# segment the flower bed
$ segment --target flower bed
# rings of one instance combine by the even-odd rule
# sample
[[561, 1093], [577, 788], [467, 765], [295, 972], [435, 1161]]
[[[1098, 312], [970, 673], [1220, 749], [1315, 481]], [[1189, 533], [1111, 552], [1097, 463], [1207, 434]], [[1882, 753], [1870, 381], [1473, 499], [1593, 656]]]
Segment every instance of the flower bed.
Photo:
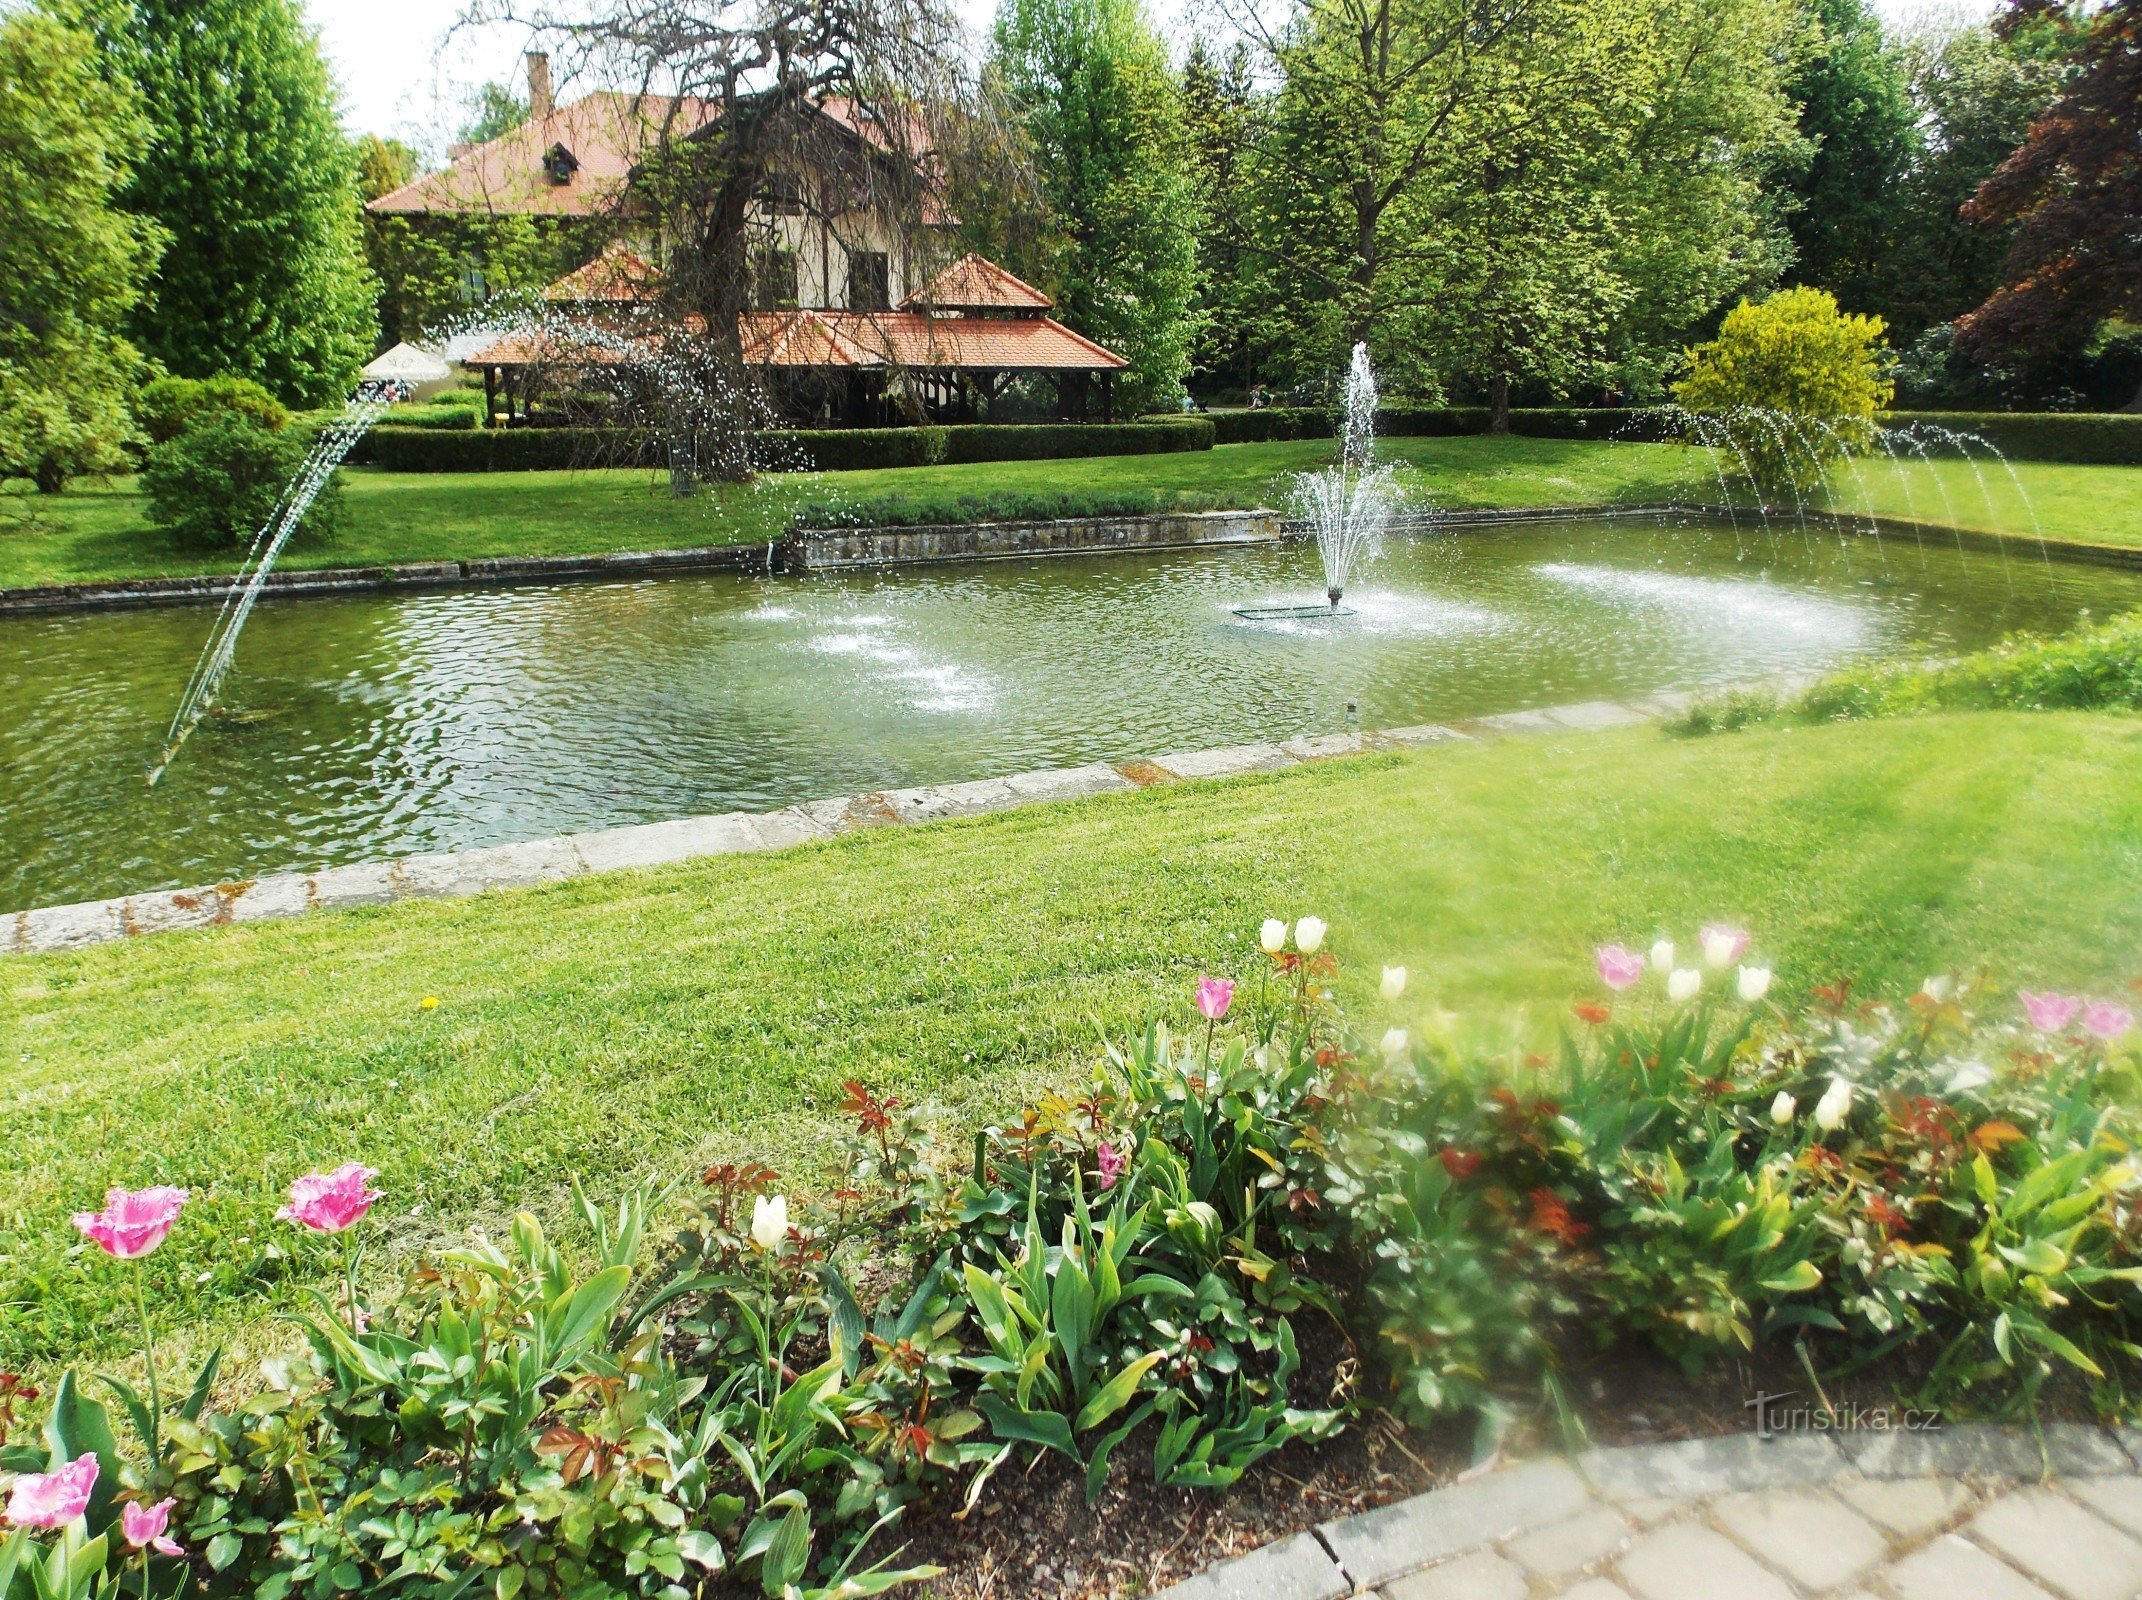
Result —
[[[850, 1083], [851, 1140], [820, 1193], [807, 1197], [760, 1164], [719, 1164], [692, 1186], [649, 1182], [608, 1209], [579, 1197], [588, 1243], [569, 1256], [524, 1214], [503, 1239], [430, 1255], [396, 1295], [366, 1294], [357, 1247], [379, 1175], [356, 1163], [298, 1179], [280, 1216], [340, 1270], [303, 1319], [303, 1352], [249, 1374], [240, 1403], [218, 1406], [214, 1359], [168, 1404], [158, 1384], [56, 1385], [41, 1447], [12, 1443], [0, 1595], [50, 1600], [202, 1590], [272, 1599], [376, 1594], [864, 1596], [935, 1574], [903, 1554], [901, 1528], [922, 1501], [963, 1508], [1042, 1458], [1098, 1496], [1112, 1473], [1176, 1490], [1226, 1491], [1275, 1451], [1333, 1437], [1383, 1406], [1419, 1421], [1472, 1418], [1488, 1448], [1521, 1415], [1576, 1417], [1563, 1374], [1584, 1344], [1644, 1344], [1694, 1369], [1745, 1350], [1789, 1351], [1811, 1376], [1885, 1356], [1906, 1358], [1914, 1400], [1955, 1409], [2029, 1409], [2066, 1378], [2108, 1415], [2131, 1410], [2119, 1370], [2136, 1352], [2142, 1248], [2132, 1144], [2133, 1017], [2117, 1002], [2026, 992], [2012, 1019], [1980, 1021], [1985, 988], [1935, 978], [1902, 1004], [1861, 1001], [1840, 985], [1783, 1009], [1742, 931], [1707, 927], [1688, 960], [1669, 942], [1597, 952], [1605, 996], [1578, 1001], [1556, 1052], [1479, 1044], [1445, 1016], [1409, 1012], [1404, 969], [1382, 973], [1386, 1025], [1371, 1044], [1340, 1015], [1324, 924], [1267, 922], [1252, 978], [1200, 980], [1187, 1027], [1160, 1022], [1109, 1050], [1090, 1083], [943, 1151], [924, 1112]], [[75, 1220], [120, 1272], [183, 1224], [184, 1190], [152, 1187]], [[0, 1427], [37, 1397], [0, 1384]]]

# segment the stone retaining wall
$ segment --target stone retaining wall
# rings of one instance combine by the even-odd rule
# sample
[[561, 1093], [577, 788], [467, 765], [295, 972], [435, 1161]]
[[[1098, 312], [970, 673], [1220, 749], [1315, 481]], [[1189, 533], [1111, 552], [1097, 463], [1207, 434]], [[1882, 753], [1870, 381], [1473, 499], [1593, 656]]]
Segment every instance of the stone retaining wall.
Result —
[[[1684, 711], [1694, 695], [1663, 694], [1629, 702], [1595, 702], [1377, 732], [1348, 732], [1040, 771], [957, 784], [885, 790], [808, 802], [767, 813], [733, 812], [478, 848], [73, 904], [0, 914], [0, 954], [65, 951], [138, 935], [281, 918], [315, 911], [534, 886], [596, 872], [655, 866], [713, 855], [767, 851], [882, 825], [913, 825], [1189, 779], [1228, 777], [1365, 752], [1508, 734], [1585, 731], [1639, 723]], [[1781, 690], [1808, 680], [1779, 679]]]
[[1252, 510], [1065, 519], [1042, 521], [924, 525], [916, 527], [796, 530], [782, 541], [783, 566], [790, 572], [810, 572], [868, 566], [1269, 543], [1284, 537], [1281, 514], [1262, 508]]

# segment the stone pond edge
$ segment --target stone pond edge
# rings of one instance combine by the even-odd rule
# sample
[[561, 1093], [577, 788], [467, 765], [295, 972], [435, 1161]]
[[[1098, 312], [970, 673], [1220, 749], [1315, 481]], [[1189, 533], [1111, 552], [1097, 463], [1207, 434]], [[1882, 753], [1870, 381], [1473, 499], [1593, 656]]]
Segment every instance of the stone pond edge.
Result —
[[1500, 1544], [1611, 1506], [1647, 1525], [1717, 1496], [1934, 1478], [2029, 1483], [2055, 1478], [2133, 1478], [2142, 1467], [2142, 1428], [2051, 1423], [2041, 1430], [1966, 1423], [1919, 1432], [1885, 1429], [1733, 1435], [1583, 1451], [1571, 1457], [1544, 1457], [1508, 1466], [1287, 1536], [1223, 1562], [1159, 1592], [1153, 1600], [1343, 1600], [1453, 1562], [1449, 1589], [1418, 1577], [1404, 1587], [1406, 1595], [1487, 1595], [1491, 1589], [1469, 1587], [1461, 1558], [1482, 1557]]
[[[1184, 780], [1224, 778], [1370, 752], [1513, 734], [1590, 731], [1654, 721], [1686, 711], [1699, 692], [1678, 690], [1626, 701], [1595, 701], [1388, 730], [1343, 732], [1023, 773], [954, 784], [890, 789], [810, 801], [768, 812], [703, 815], [464, 850], [356, 863], [312, 873], [290, 873], [0, 914], [0, 954], [64, 952], [141, 935], [263, 921], [351, 907], [532, 887], [595, 873], [659, 866], [712, 856], [770, 851], [883, 825], [918, 825]], [[1813, 681], [1811, 676], [1787, 675], [1760, 684], [1788, 693]]]

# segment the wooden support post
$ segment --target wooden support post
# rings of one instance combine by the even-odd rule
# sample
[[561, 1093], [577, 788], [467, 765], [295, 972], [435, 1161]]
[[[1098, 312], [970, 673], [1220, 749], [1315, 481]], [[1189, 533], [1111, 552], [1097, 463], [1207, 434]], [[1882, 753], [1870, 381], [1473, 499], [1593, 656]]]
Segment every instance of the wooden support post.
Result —
[[494, 415], [498, 380], [498, 368], [493, 364], [486, 363], [483, 368], [485, 403], [483, 425], [488, 429], [496, 426]]
[[1101, 374], [1102, 406], [1102, 420], [1104, 424], [1113, 422], [1113, 392], [1114, 372], [1108, 371]]

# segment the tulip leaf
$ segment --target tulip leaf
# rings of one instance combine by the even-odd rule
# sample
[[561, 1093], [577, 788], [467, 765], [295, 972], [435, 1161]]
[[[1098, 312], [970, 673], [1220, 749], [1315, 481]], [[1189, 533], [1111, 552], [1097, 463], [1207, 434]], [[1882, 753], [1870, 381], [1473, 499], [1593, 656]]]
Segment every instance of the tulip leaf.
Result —
[[1088, 1399], [1075, 1420], [1075, 1430], [1082, 1432], [1096, 1426], [1127, 1404], [1145, 1375], [1161, 1358], [1163, 1352], [1155, 1351], [1145, 1354], [1127, 1365]]
[[219, 1346], [203, 1362], [191, 1391], [180, 1409], [180, 1417], [189, 1422], [197, 1421], [204, 1410], [219, 1372], [223, 1351]]
[[86, 1513], [88, 1528], [100, 1531], [113, 1520], [123, 1464], [105, 1406], [81, 1392], [72, 1371], [64, 1372], [55, 1389], [52, 1409], [46, 1424], [46, 1438], [52, 1450], [51, 1466], [56, 1469], [86, 1453], [94, 1454], [100, 1467]]
[[545, 1331], [549, 1360], [553, 1367], [570, 1358], [595, 1332], [604, 1327], [629, 1287], [632, 1272], [628, 1266], [611, 1266], [595, 1274], [577, 1290], [553, 1302], [545, 1316]]
[[1000, 1395], [986, 1393], [976, 1396], [975, 1404], [988, 1420], [991, 1430], [997, 1437], [1010, 1441], [1031, 1443], [1056, 1450], [1076, 1461], [1080, 1460], [1070, 1424], [1061, 1414], [1053, 1411], [1035, 1411], [1018, 1407]]

